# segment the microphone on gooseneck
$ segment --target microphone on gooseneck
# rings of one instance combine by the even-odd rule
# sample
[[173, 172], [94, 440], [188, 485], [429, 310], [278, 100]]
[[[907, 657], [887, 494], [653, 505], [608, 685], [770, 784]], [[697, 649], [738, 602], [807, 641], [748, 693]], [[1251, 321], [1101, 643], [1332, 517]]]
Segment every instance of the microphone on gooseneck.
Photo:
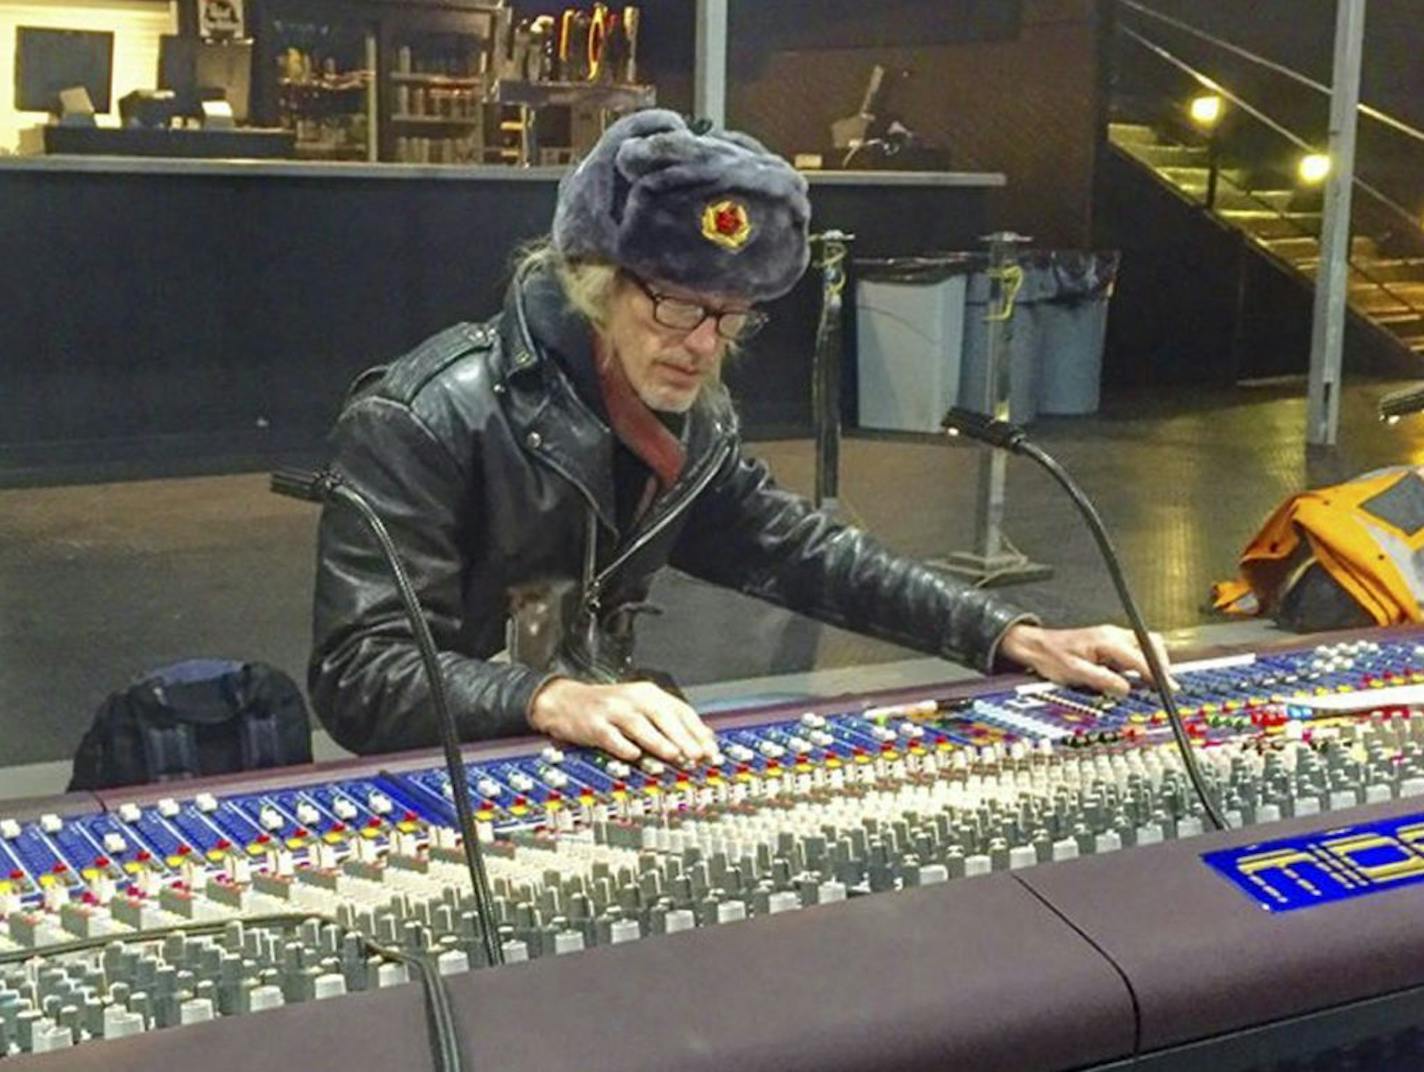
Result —
[[468, 782], [459, 748], [458, 730], [448, 704], [437, 652], [424, 612], [385, 524], [367, 500], [337, 473], [329, 469], [313, 470], [285, 468], [271, 474], [271, 490], [277, 494], [317, 503], [339, 503], [356, 510], [375, 537], [392, 576], [420, 654], [440, 730], [445, 763], [473, 890], [476, 913], [481, 927], [484, 950], [489, 964], [496, 966], [503, 962], [493, 898], [474, 820]]
[[1130, 591], [1116, 551], [1098, 512], [1084, 492], [1055, 459], [1032, 441], [1022, 427], [961, 407], [952, 407], [940, 422], [949, 435], [962, 435], [993, 447], [1030, 458], [1042, 466], [1067, 493], [1086, 522], [1101, 553], [1131, 627], [1151, 672], [1153, 685], [1166, 713], [1189, 779], [1208, 817], [1217, 830], [1227, 829], [1225, 818], [1209, 794], [1167, 680], [1167, 675], [1150, 637], [1146, 624]]

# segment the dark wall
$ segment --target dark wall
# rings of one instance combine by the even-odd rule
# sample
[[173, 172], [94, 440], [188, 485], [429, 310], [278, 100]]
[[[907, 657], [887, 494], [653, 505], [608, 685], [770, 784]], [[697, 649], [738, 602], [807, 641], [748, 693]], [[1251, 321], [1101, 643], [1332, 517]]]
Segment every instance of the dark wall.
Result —
[[0, 232], [6, 236], [6, 257], [0, 261], [0, 292], [12, 297], [0, 327], [0, 445], [92, 441], [158, 436], [241, 437], [278, 442], [324, 428], [350, 376], [372, 362], [392, 356], [450, 321], [492, 313], [513, 246], [545, 230], [553, 208], [553, 184], [534, 182], [459, 183], [415, 180], [301, 179], [9, 172], [0, 174]]
[[[486, 317], [498, 308], [515, 246], [546, 231], [556, 196], [552, 181], [237, 177], [0, 171], [0, 234], [6, 235], [0, 290], [10, 298], [0, 331], [0, 461], [105, 459], [119, 443], [169, 438], [172, 451], [249, 450], [315, 442], [328, 426], [348, 381], [363, 367], [395, 356], [450, 322]], [[987, 225], [984, 191], [975, 189], [817, 186], [811, 194], [818, 224], [858, 232], [868, 255], [969, 244]], [[750, 434], [805, 429], [809, 419], [810, 365], [818, 298], [817, 281], [811, 277], [773, 308], [774, 323], [731, 376]]]
[[[1144, 5], [1329, 85], [1331, 79], [1336, 0], [1254, 0], [1250, 3], [1203, 3], [1199, 0], [1141, 0]], [[1424, 126], [1424, 66], [1419, 59], [1424, 50], [1424, 12], [1418, 0], [1371, 0], [1367, 6], [1360, 98], [1417, 125]], [[1162, 24], [1139, 16], [1132, 25], [1146, 27]], [[1163, 30], [1174, 44], [1186, 42], [1178, 32]]]
[[885, 3], [861, 5], [866, 14], [886, 23], [879, 32], [896, 40], [917, 40], [924, 43], [850, 48], [802, 44], [810, 14], [797, 24], [796, 12], [810, 10], [806, 4], [734, 0], [729, 48], [728, 121], [786, 154], [829, 147], [831, 122], [857, 112], [874, 64], [913, 73], [894, 88], [894, 104], [907, 126], [947, 146], [954, 169], [1005, 172], [1009, 186], [995, 201], [996, 222], [1034, 236], [1041, 245], [1079, 247], [1088, 243], [1091, 225], [1091, 190], [1099, 101], [1096, 5], [1090, 0], [1024, 0], [1020, 3]]

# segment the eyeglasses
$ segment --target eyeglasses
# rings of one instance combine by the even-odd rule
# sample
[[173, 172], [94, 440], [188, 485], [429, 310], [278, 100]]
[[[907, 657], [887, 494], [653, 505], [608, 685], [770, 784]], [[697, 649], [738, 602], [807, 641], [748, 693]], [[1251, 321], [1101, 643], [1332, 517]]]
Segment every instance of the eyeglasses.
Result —
[[712, 309], [695, 302], [666, 295], [653, 290], [647, 282], [634, 274], [624, 272], [652, 301], [653, 318], [660, 326], [691, 333], [709, 318], [715, 319], [715, 330], [719, 336], [730, 341], [743, 342], [755, 336], [771, 318], [768, 313], [755, 309], [724, 311]]

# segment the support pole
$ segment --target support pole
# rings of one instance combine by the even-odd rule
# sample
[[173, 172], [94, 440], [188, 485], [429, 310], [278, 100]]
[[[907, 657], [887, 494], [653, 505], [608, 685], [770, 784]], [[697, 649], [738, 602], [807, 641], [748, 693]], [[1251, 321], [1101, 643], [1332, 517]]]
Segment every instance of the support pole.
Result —
[[727, 56], [728, 0], [696, 0], [695, 21], [695, 46], [693, 108], [695, 117], [711, 120], [715, 127], [724, 127], [726, 119], [726, 78]]
[[1309, 446], [1335, 446], [1338, 436], [1339, 400], [1351, 240], [1351, 202], [1366, 0], [1338, 0], [1328, 149], [1330, 169], [1326, 182], [1320, 245], [1321, 256], [1315, 286], [1309, 377], [1306, 439]]
[[[974, 550], [954, 552], [946, 559], [932, 560], [930, 564], [982, 586], [1023, 583], [1052, 576], [1051, 566], [1033, 562], [1012, 548], [1003, 535], [1003, 520], [1006, 498], [1007, 453], [980, 445]], [[1018, 248], [1030, 240], [1012, 232], [996, 232], [985, 239], [989, 244], [989, 301], [986, 316], [986, 368], [982, 398], [964, 400], [968, 406], [1003, 421], [1012, 422], [1010, 344], [1012, 339], [1015, 298], [1023, 280], [1023, 271], [1018, 262]]]
[[843, 306], [843, 292], [846, 280], [845, 268], [849, 245], [855, 237], [835, 229], [810, 237], [818, 266], [822, 272], [822, 305], [813, 361], [812, 404], [816, 446], [813, 503], [816, 507], [834, 511], [838, 505], [838, 473], [841, 432], [841, 385]]

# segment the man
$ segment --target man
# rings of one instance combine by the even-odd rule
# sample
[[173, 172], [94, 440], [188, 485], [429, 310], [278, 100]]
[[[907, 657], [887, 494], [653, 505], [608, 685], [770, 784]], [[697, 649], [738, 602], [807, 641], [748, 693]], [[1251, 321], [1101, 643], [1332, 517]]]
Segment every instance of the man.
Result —
[[[1123, 693], [1128, 683], [1113, 670], [1148, 671], [1130, 633], [1114, 626], [1052, 631], [1003, 601], [903, 559], [775, 486], [762, 464], [743, 457], [736, 417], [717, 375], [729, 349], [750, 337], [766, 318], [756, 306], [788, 292], [808, 265], [806, 180], [754, 140], [731, 132], [693, 131], [673, 112], [637, 112], [613, 125], [579, 167], [563, 179], [550, 240], [524, 255], [500, 315], [486, 325], [459, 324], [357, 384], [336, 429], [334, 468], [370, 500], [390, 528], [429, 618], [460, 734], [467, 739], [534, 731], [632, 760], [645, 752], [669, 761], [694, 764], [713, 755], [714, 737], [689, 706], [652, 682], [632, 680], [632, 624], [655, 573], [665, 565], [841, 626], [980, 666], [1013, 663], [1050, 678]], [[439, 738], [418, 653], [376, 546], [352, 512], [335, 505], [322, 513], [310, 689], [315, 707], [336, 740], [360, 753], [432, 745]], [[572, 580], [576, 597], [548, 665], [493, 660], [506, 645], [509, 616], [529, 601], [547, 606]]]

